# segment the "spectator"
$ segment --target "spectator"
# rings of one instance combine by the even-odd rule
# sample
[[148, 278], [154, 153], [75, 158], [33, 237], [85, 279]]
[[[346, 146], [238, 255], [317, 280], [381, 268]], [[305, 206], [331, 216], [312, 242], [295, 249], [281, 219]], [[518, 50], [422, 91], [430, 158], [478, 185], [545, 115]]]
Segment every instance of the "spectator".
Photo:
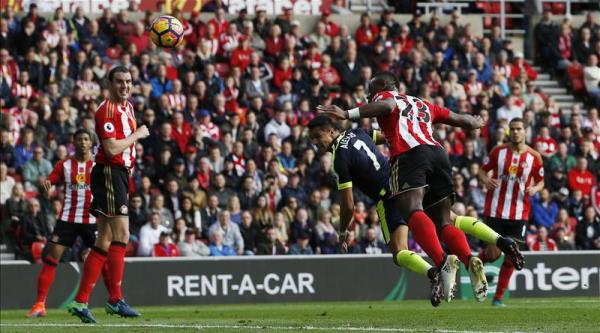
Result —
[[236, 256], [236, 251], [231, 247], [223, 244], [223, 233], [220, 229], [215, 229], [210, 232], [210, 244], [209, 246], [210, 256]]
[[34, 198], [29, 201], [27, 212], [22, 218], [20, 222], [21, 226], [22, 237], [21, 242], [24, 247], [23, 250], [28, 251], [33, 242], [39, 242], [46, 243], [51, 234], [51, 229], [44, 214], [41, 211], [40, 201]]
[[557, 251], [558, 249], [557, 245], [554, 240], [548, 237], [548, 232], [546, 228], [542, 226], [540, 226], [537, 233], [537, 237], [535, 241], [531, 246], [531, 251]]
[[130, 197], [130, 203], [128, 211], [129, 217], [129, 225], [130, 239], [135, 243], [139, 242], [140, 235], [140, 231], [143, 226], [148, 220], [148, 216], [146, 211], [143, 206], [143, 200], [142, 196], [138, 193], [133, 193]]
[[363, 253], [370, 254], [377, 254], [386, 253], [387, 251], [384, 243], [377, 238], [377, 234], [374, 228], [370, 227], [366, 230], [366, 235], [362, 242], [360, 243]]
[[584, 67], [584, 81], [587, 93], [588, 93], [596, 105], [600, 107], [600, 67], [598, 67], [598, 55], [594, 54], [589, 54], [587, 61], [587, 66]]
[[286, 113], [281, 109], [276, 111], [274, 118], [266, 124], [264, 132], [265, 136], [265, 141], [269, 141], [269, 134], [275, 133], [279, 141], [283, 140], [290, 136], [291, 130], [289, 126], [285, 121]]
[[154, 245], [158, 243], [160, 239], [160, 235], [163, 233], [168, 232], [168, 229], [161, 225], [161, 219], [160, 214], [156, 213], [151, 213], [148, 221], [140, 230], [139, 245], [137, 251], [137, 256], [146, 257], [151, 256], [153, 251]]
[[378, 27], [372, 23], [368, 13], [363, 13], [360, 18], [360, 25], [357, 29], [355, 35], [356, 40], [358, 48], [369, 48], [373, 43], [379, 31]]
[[282, 255], [287, 253], [286, 249], [281, 242], [277, 239], [277, 235], [276, 231], [272, 226], [266, 229], [265, 235], [266, 236], [264, 241], [258, 244], [257, 255]]
[[563, 228], [558, 228], [556, 232], [556, 236], [554, 238], [556, 245], [557, 249], [561, 251], [566, 250], [575, 250], [575, 247], [573, 242], [566, 236], [565, 229]]
[[597, 215], [593, 207], [589, 205], [585, 210], [583, 217], [578, 221], [576, 231], [575, 240], [575, 244], [577, 249], [584, 250], [593, 250], [600, 249], [600, 220]]
[[559, 210], [558, 205], [552, 200], [551, 195], [548, 189], [544, 188], [539, 194], [533, 197], [531, 201], [533, 214], [533, 220], [536, 226], [540, 227], [544, 227], [548, 230], [551, 229], [557, 218]]
[[269, 88], [265, 79], [261, 79], [261, 72], [258, 66], [251, 66], [250, 69], [251, 74], [249, 78], [244, 82], [245, 90], [246, 97], [250, 99], [257, 97], [260, 97], [265, 102], [269, 97]]
[[580, 191], [586, 198], [590, 196], [592, 187], [595, 185], [596, 181], [591, 172], [587, 169], [588, 165], [587, 159], [583, 157], [578, 157], [576, 166], [568, 172], [568, 179], [569, 189], [572, 191]]
[[175, 219], [174, 214], [168, 209], [164, 205], [165, 200], [163, 194], [156, 194], [152, 200], [152, 204], [150, 208], [150, 213], [155, 213], [159, 214], [160, 223], [165, 229], [169, 229], [173, 228]]
[[177, 244], [179, 252], [182, 257], [195, 257], [206, 256], [210, 255], [210, 251], [207, 245], [206, 245], [200, 240], [196, 239], [196, 229], [188, 229], [185, 233], [185, 240], [181, 241]]
[[6, 202], [11, 196], [14, 187], [16, 183], [14, 177], [8, 175], [8, 168], [5, 162], [0, 162], [0, 205], [4, 212]]
[[261, 232], [260, 227], [253, 221], [252, 216], [249, 211], [243, 211], [241, 217], [240, 231], [244, 242], [244, 255], [251, 255], [255, 254], [257, 250], [257, 246]]
[[209, 230], [209, 234], [211, 234], [215, 231], [219, 231], [221, 237], [220, 241], [223, 245], [228, 247], [234, 250], [238, 255], [242, 255], [244, 250], [244, 241], [240, 232], [238, 225], [231, 222], [230, 213], [226, 210], [222, 210], [219, 215], [219, 222], [214, 224], [210, 226]]
[[170, 232], [162, 232], [160, 235], [159, 242], [153, 246], [152, 256], [157, 257], [179, 257], [179, 251], [176, 245], [172, 241]]
[[296, 242], [290, 246], [290, 248], [288, 254], [293, 255], [312, 255], [314, 254], [311, 247], [310, 248], [309, 241], [310, 237], [309, 236], [306, 232], [302, 231], [297, 236]]
[[25, 181], [26, 186], [30, 186], [34, 189], [37, 189], [37, 186], [49, 175], [52, 170], [52, 164], [48, 160], [44, 158], [44, 150], [40, 147], [36, 147], [34, 150], [32, 159], [27, 162], [23, 167], [23, 177]]

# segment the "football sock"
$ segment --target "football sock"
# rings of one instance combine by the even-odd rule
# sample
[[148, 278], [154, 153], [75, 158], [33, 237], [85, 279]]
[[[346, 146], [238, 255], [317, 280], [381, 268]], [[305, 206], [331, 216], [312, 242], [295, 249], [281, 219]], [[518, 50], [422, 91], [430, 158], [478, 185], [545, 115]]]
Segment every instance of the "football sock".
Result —
[[102, 274], [103, 279], [105, 287], [109, 294], [110, 297], [111, 295], [112, 297], [113, 293], [111, 290], [111, 286], [109, 282], [110, 281], [109, 268], [108, 261], [105, 261], [104, 265], [103, 265], [101, 274]]
[[121, 287], [124, 269], [124, 260], [126, 249], [126, 245], [125, 243], [113, 241], [109, 248], [108, 254], [109, 286], [110, 284], [109, 290], [111, 294], [109, 300], [110, 303], [114, 303], [119, 300], [123, 299]]
[[75, 302], [87, 304], [91, 293], [102, 270], [102, 268], [107, 259], [107, 255], [105, 251], [94, 246], [91, 250], [85, 261], [79, 289], [75, 298]]
[[444, 259], [444, 253], [436, 233], [436, 229], [434, 224], [428, 216], [421, 210], [412, 213], [408, 219], [408, 226], [412, 233], [413, 237], [433, 261], [438, 268], [442, 266]]
[[506, 256], [499, 272], [498, 284], [497, 282], [496, 292], [494, 296], [494, 300], [501, 300], [505, 291], [508, 286], [511, 277], [514, 271], [514, 267], [510, 261]]
[[424, 260], [421, 256], [412, 251], [406, 250], [402, 250], [395, 255], [395, 261], [398, 266], [405, 267], [414, 272], [421, 275], [427, 275], [427, 272], [433, 267], [429, 263]]
[[443, 226], [440, 232], [440, 239], [447, 245], [450, 250], [450, 252], [458, 256], [459, 260], [468, 268], [469, 264], [469, 260], [471, 255], [471, 250], [466, 238], [465, 234], [460, 230], [452, 225], [448, 225]]
[[56, 268], [58, 261], [50, 256], [48, 256], [43, 259], [43, 265], [38, 278], [37, 303], [45, 303], [50, 287], [54, 280]]
[[488, 226], [482, 222], [473, 217], [467, 216], [458, 216], [455, 221], [455, 227], [470, 235], [475, 237], [489, 244], [493, 244], [495, 245], [500, 235]]

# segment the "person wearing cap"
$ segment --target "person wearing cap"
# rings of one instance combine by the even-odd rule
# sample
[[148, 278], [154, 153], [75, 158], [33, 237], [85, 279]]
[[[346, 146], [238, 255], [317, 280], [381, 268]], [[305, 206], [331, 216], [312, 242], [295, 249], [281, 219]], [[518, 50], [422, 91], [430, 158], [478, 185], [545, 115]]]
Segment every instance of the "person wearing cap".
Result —
[[428, 29], [427, 25], [423, 22], [421, 20], [422, 13], [420, 9], [416, 9], [411, 20], [408, 24], [411, 32], [411, 38], [414, 39], [418, 37], [418, 36], [425, 37], [427, 29]]
[[159, 237], [159, 242], [154, 245], [152, 253], [152, 257], [179, 257], [179, 251], [176, 245], [173, 243], [170, 232], [162, 232]]
[[320, 22], [321, 22], [326, 25], [325, 26], [325, 34], [332, 38], [333, 38], [338, 35], [339, 31], [339, 27], [336, 23], [331, 20], [330, 21], [331, 9], [327, 8], [322, 11], [322, 12], [319, 23]]
[[206, 256], [210, 255], [210, 251], [207, 245], [204, 244], [201, 240], [197, 239], [197, 231], [194, 229], [187, 229], [185, 233], [185, 239], [179, 242], [177, 245], [181, 257], [193, 257]]
[[514, 56], [512, 65], [511, 78], [516, 80], [520, 76], [521, 72], [526, 72], [528, 80], [533, 81], [537, 79], [538, 75], [537, 71], [535, 71], [531, 65], [525, 61], [523, 53], [519, 51], [514, 53]]

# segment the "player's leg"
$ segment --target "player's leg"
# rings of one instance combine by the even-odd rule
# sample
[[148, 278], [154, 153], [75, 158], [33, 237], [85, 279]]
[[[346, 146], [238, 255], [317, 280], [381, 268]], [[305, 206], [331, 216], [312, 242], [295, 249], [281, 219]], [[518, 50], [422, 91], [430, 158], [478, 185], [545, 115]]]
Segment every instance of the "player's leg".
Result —
[[46, 315], [45, 303], [50, 288], [54, 280], [55, 276], [56, 268], [65, 250], [65, 247], [59, 244], [48, 242], [47, 249], [47, 254], [43, 259], [43, 265], [38, 277], [37, 292], [36, 302], [32, 307], [27, 316], [30, 317], [41, 317]]
[[[515, 269], [513, 262], [508, 254], [505, 257], [499, 272], [498, 281], [492, 305], [497, 306], [504, 306], [502, 300], [504, 293], [508, 286], [511, 277]], [[505, 234], [510, 236], [516, 240], [524, 243], [525, 231], [525, 221], [494, 220], [496, 224], [500, 224]], [[485, 254], [489, 256], [489, 253]], [[499, 250], [498, 255], [499, 257]]]
[[522, 269], [524, 264], [523, 256], [520, 252], [517, 244], [512, 238], [503, 236], [498, 233], [491, 228], [489, 226], [473, 217], [467, 216], [458, 216], [453, 213], [451, 215], [451, 219], [456, 227], [466, 233], [489, 244], [494, 245], [506, 255], [515, 267], [518, 270]]

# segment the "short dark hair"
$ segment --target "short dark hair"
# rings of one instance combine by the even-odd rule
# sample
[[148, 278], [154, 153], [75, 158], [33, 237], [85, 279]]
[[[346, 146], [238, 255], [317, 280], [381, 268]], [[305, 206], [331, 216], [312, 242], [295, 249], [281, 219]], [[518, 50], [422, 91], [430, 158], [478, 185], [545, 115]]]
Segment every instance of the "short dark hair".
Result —
[[130, 71], [127, 67], [120, 65], [113, 68], [109, 71], [108, 78], [108, 79], [111, 83], [113, 79], [115, 74], [120, 73], [130, 73]]
[[373, 77], [373, 81], [381, 81], [381, 82], [386, 90], [397, 90], [399, 85], [398, 79], [394, 73], [387, 71], [383, 71], [385, 72], [380, 72], [376, 73]]
[[82, 134], [88, 135], [93, 142], [93, 136], [89, 130], [85, 128], [80, 128], [76, 130], [73, 135], [73, 138], [75, 138]]
[[339, 130], [339, 128], [335, 122], [329, 117], [324, 115], [319, 115], [311, 120], [308, 124], [307, 126], [310, 131], [314, 128], [326, 129], [330, 129], [332, 128], [338, 130]]
[[519, 122], [523, 124], [525, 123], [523, 119], [524, 118], [516, 117], [512, 119], [511, 119], [509, 123], [509, 126], [516, 122]]

